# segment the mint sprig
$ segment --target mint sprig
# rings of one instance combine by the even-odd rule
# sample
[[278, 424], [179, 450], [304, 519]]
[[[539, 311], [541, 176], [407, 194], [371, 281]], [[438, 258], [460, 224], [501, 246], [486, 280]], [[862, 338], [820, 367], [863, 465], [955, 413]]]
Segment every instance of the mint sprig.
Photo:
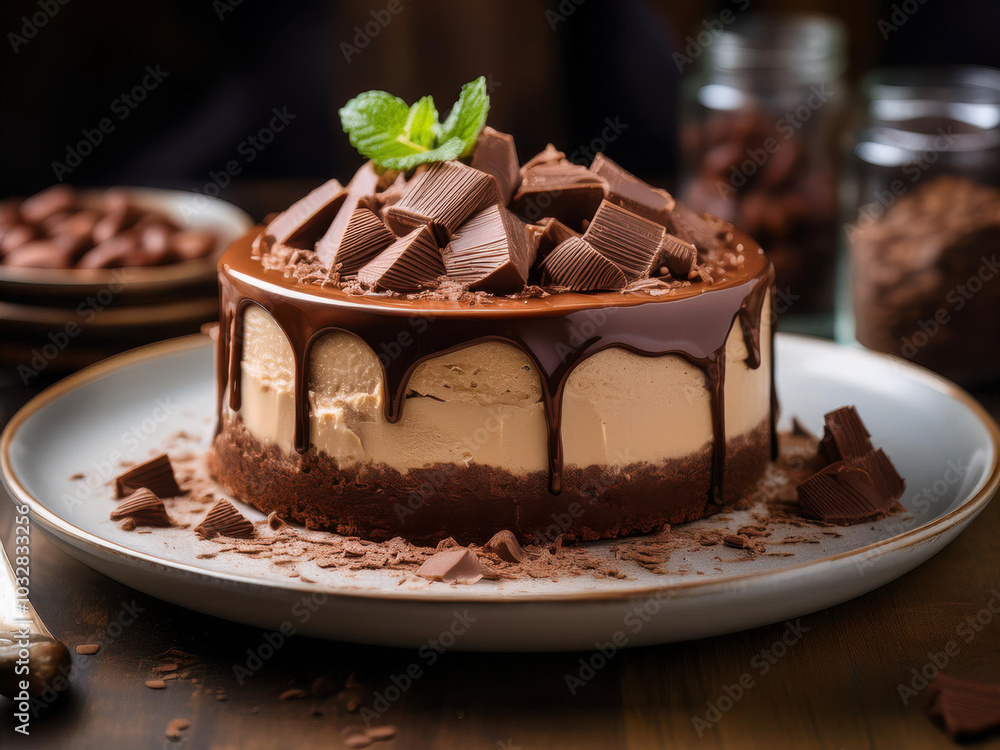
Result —
[[484, 76], [462, 86], [459, 98], [442, 124], [431, 96], [426, 96], [409, 106], [402, 100], [383, 91], [367, 91], [349, 101], [339, 112], [343, 128], [355, 148], [382, 169], [406, 171], [420, 164], [460, 158], [468, 155], [474, 150], [477, 137], [485, 124], [490, 106]]

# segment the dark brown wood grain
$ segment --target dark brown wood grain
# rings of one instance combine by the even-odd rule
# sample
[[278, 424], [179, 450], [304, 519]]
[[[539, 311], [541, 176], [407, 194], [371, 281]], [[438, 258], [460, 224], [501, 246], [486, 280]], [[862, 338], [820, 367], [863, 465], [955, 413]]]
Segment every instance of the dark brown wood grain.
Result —
[[[950, 741], [922, 712], [925, 691], [904, 704], [898, 689], [951, 641], [959, 644], [945, 671], [956, 675], [995, 680], [1000, 673], [1000, 614], [975, 633], [962, 624], [983, 610], [1000, 586], [1000, 505], [994, 503], [959, 539], [918, 570], [864, 597], [800, 619], [801, 636], [782, 657], [768, 660], [766, 652], [789, 631], [786, 623], [699, 641], [621, 651], [572, 695], [565, 680], [590, 653], [506, 655], [449, 653], [423, 673], [375, 723], [396, 725], [397, 739], [372, 746], [385, 749], [534, 748], [934, 748], [950, 746]], [[360, 720], [335, 698], [278, 700], [288, 688], [309, 688], [317, 677], [328, 676], [338, 690], [352, 672], [365, 688], [366, 707], [416, 660], [413, 651], [360, 646], [294, 637], [241, 685], [232, 669], [263, 643], [263, 631], [186, 611], [121, 586], [69, 558], [36, 532], [32, 541], [33, 602], [50, 629], [69, 646], [98, 642], [102, 649], [94, 656], [75, 655], [72, 688], [32, 721], [29, 740], [12, 734], [12, 703], [0, 698], [0, 734], [2, 747], [89, 749], [182, 747], [207, 749], [340, 748], [340, 730]], [[197, 657], [187, 676], [158, 691], [145, 687], [159, 655], [174, 647]], [[174, 718], [189, 718], [191, 726], [176, 743], [165, 739], [166, 726]], [[0, 497], [0, 535], [9, 543], [11, 505]], [[976, 742], [976, 748], [1000, 748], [1000, 735]], [[740, 680], [753, 682], [730, 707], [726, 694], [737, 695]], [[694, 717], [707, 721], [700, 738]], [[713, 715], [706, 703], [729, 709]], [[223, 689], [229, 700], [215, 698]]]

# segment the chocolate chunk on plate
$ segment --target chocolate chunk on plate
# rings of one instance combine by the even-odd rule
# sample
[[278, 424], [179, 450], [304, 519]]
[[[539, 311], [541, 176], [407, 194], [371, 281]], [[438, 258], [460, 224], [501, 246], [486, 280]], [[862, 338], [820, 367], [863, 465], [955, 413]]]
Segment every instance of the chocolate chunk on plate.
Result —
[[527, 554], [521, 546], [513, 533], [508, 530], [503, 530], [498, 532], [489, 540], [484, 544], [483, 549], [496, 555], [503, 560], [512, 563], [518, 563], [522, 562], [527, 558]]
[[495, 294], [511, 294], [522, 290], [527, 280], [529, 270], [533, 262], [533, 250], [526, 225], [508, 210], [498, 205], [491, 205], [477, 213], [460, 227], [443, 253], [444, 267], [449, 278], [468, 284], [471, 291], [483, 291]]
[[438, 581], [447, 583], [474, 584], [484, 577], [485, 571], [474, 551], [465, 547], [461, 547], [438, 552], [426, 560], [416, 571], [416, 575], [432, 581]]
[[618, 266], [629, 281], [649, 277], [661, 252], [661, 246], [666, 233], [662, 226], [607, 201], [603, 200], [583, 236], [595, 249]]
[[602, 153], [598, 153], [589, 169], [606, 181], [607, 185], [605, 196], [607, 201], [624, 208], [662, 226], [667, 227], [675, 202], [674, 198], [664, 190], [656, 189], [634, 176]]
[[121, 501], [110, 515], [110, 520], [119, 520], [132, 519], [136, 525], [141, 526], [167, 527], [173, 525], [167, 512], [163, 501], [147, 488], [140, 488]]
[[820, 453], [827, 461], [832, 462], [864, 456], [873, 450], [869, 432], [863, 423], [855, 407], [845, 406], [824, 415], [825, 425], [824, 434], [819, 447]]
[[801, 508], [806, 514], [823, 521], [840, 525], [848, 525], [881, 519], [902, 509], [898, 502], [905, 488], [905, 483], [886, 454], [881, 450], [874, 450], [865, 455], [833, 463], [800, 484], [796, 491]]
[[396, 240], [371, 261], [357, 272], [360, 282], [376, 289], [405, 293], [415, 293], [435, 286], [439, 277], [445, 275], [445, 269], [435, 236], [430, 226], [425, 224], [416, 228], [407, 235]]
[[579, 237], [571, 237], [562, 243], [551, 252], [542, 264], [542, 279], [544, 285], [561, 287], [573, 291], [602, 291], [623, 289], [627, 283], [625, 275], [619, 267], [599, 252], [584, 239]]
[[195, 528], [195, 532], [204, 539], [210, 539], [216, 536], [224, 536], [238, 538], [251, 538], [255, 536], [254, 526], [232, 503], [222, 498], [214, 504], [200, 524]]
[[115, 478], [116, 498], [121, 499], [141, 488], [147, 489], [160, 498], [165, 498], [179, 496], [184, 492], [177, 484], [171, 463], [167, 454], [162, 454], [134, 467]]
[[472, 215], [488, 205], [500, 203], [502, 199], [496, 179], [491, 175], [458, 162], [437, 162], [408, 182], [398, 202], [385, 208], [383, 214], [384, 221], [397, 236], [407, 235], [420, 226], [430, 225], [441, 245], [445, 245], [461, 224]]

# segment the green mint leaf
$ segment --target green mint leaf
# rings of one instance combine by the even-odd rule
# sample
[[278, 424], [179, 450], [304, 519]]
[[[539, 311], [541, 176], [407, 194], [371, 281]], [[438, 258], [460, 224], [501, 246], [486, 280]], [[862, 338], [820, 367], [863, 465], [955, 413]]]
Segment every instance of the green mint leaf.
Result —
[[463, 146], [460, 156], [466, 156], [473, 151], [479, 134], [485, 124], [489, 110], [489, 100], [485, 77], [481, 77], [462, 86], [459, 98], [440, 129], [438, 137], [439, 144], [455, 139], [460, 140]]
[[406, 138], [413, 143], [430, 150], [435, 146], [436, 136], [435, 130], [438, 125], [438, 113], [431, 96], [425, 96], [411, 106], [409, 110], [407, 123], [404, 132]]
[[385, 159], [409, 155], [421, 149], [405, 139], [401, 141], [399, 137], [404, 135], [409, 118], [410, 109], [403, 100], [381, 91], [367, 91], [349, 101], [339, 112], [344, 131], [348, 134], [351, 144], [362, 154], [378, 164], [383, 164]]
[[420, 164], [461, 158], [471, 153], [488, 114], [489, 106], [485, 77], [464, 85], [460, 96], [443, 125], [438, 120], [438, 113], [431, 96], [425, 96], [409, 107], [403, 100], [381, 91], [367, 91], [349, 101], [339, 112], [343, 128], [355, 148], [382, 169], [408, 170]]
[[455, 138], [435, 148], [420, 152], [415, 152], [405, 155], [388, 157], [377, 162], [383, 169], [406, 171], [421, 164], [452, 160], [459, 158], [465, 145]]

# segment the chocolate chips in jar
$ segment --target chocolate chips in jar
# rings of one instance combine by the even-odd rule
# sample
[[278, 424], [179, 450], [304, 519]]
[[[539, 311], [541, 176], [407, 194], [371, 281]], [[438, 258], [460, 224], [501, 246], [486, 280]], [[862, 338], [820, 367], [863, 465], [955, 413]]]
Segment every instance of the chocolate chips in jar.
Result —
[[837, 168], [838, 132], [843, 123], [845, 31], [836, 20], [814, 14], [747, 14], [722, 32], [698, 62], [698, 70], [687, 80], [682, 122], [682, 198], [696, 211], [717, 215], [733, 223], [758, 241], [775, 265], [778, 294], [790, 315], [829, 313], [833, 309], [836, 258], [839, 233]]
[[1000, 376], [1000, 208], [1000, 190], [961, 177], [941, 176], [918, 184], [877, 217], [862, 221], [850, 232], [851, 284], [857, 340], [868, 347], [900, 356], [965, 383], [979, 382]]

